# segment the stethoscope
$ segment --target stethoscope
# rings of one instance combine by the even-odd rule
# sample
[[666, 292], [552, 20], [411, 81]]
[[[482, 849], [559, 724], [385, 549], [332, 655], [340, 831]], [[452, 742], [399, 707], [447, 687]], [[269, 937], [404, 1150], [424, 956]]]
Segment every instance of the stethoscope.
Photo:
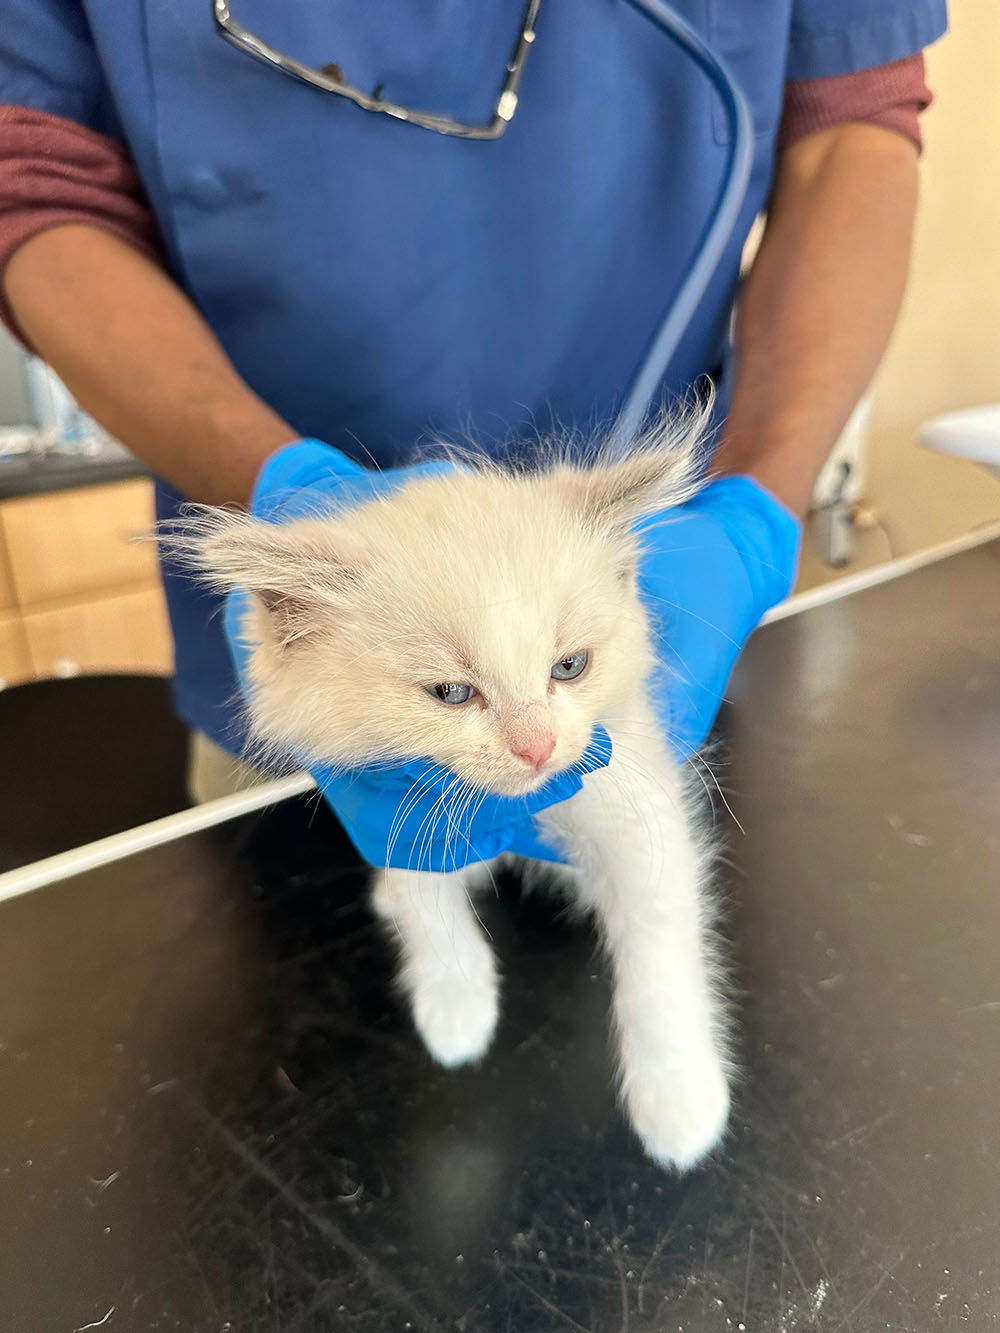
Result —
[[[725, 65], [683, 18], [665, 0], [626, 0], [674, 42], [705, 73], [721, 101], [729, 126], [727, 156], [721, 184], [701, 233], [687, 273], [650, 340], [627, 391], [612, 432], [612, 443], [625, 444], [638, 433], [657, 400], [659, 389], [678, 346], [701, 301], [735, 227], [749, 181], [753, 157], [753, 127], [745, 97]], [[383, 98], [380, 88], [369, 94], [349, 84], [336, 63], [315, 69], [275, 49], [235, 21], [228, 0], [212, 0], [214, 21], [221, 36], [247, 54], [311, 86], [345, 97], [366, 111], [386, 115], [438, 133], [470, 139], [496, 139], [502, 135], [516, 112], [521, 78], [536, 35], [535, 24], [542, 0], [529, 0], [491, 119], [480, 126], [462, 123], [447, 116], [412, 109]]]
[[686, 21], [662, 0], [628, 0], [678, 45], [707, 75], [722, 103], [729, 126], [728, 149], [722, 182], [700, 236], [687, 274], [653, 335], [629, 387], [613, 431], [614, 441], [627, 443], [638, 433], [649, 413], [674, 354], [699, 305], [734, 230], [748, 186], [753, 162], [753, 124], [746, 98], [725, 65]]

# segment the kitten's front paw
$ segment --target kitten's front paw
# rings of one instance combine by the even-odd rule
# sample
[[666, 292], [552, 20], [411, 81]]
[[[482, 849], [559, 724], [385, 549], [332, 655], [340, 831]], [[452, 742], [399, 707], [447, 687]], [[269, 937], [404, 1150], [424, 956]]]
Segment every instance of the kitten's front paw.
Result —
[[476, 1061], [484, 1055], [492, 1040], [498, 1017], [497, 983], [494, 976], [474, 982], [464, 977], [452, 975], [433, 979], [417, 987], [412, 996], [414, 1022], [430, 1054], [443, 1066], [452, 1067]]
[[730, 1097], [725, 1075], [717, 1057], [705, 1057], [700, 1067], [667, 1076], [653, 1068], [637, 1072], [626, 1080], [624, 1098], [632, 1124], [649, 1156], [662, 1166], [683, 1172], [692, 1168], [718, 1144], [724, 1133], [728, 1117]]

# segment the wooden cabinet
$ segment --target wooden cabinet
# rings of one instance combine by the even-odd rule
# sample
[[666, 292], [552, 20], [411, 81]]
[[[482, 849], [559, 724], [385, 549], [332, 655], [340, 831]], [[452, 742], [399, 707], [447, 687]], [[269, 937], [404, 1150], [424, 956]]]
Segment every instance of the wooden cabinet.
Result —
[[151, 540], [153, 515], [150, 483], [144, 479], [21, 498], [4, 503], [2, 513], [10, 571], [19, 604], [24, 607], [50, 600], [103, 592], [109, 588], [156, 581], [158, 576], [155, 550]]
[[121, 592], [76, 604], [24, 613], [23, 622], [32, 663], [38, 678], [82, 673], [135, 671], [161, 674], [170, 661], [171, 644], [162, 592], [158, 587], [129, 592]]
[[0, 503], [0, 681], [8, 685], [24, 679], [106, 672], [143, 672], [167, 675], [172, 669], [172, 644], [153, 543], [148, 540], [153, 526], [152, 484], [143, 479], [8, 500]]
[[34, 671], [23, 624], [20, 615], [0, 614], [0, 689], [34, 677]]

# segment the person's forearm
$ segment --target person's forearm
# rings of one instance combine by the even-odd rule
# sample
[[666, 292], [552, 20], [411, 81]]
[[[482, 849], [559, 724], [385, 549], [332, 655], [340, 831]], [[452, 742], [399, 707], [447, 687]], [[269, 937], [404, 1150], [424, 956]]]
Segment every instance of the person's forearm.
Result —
[[763, 241], [744, 286], [737, 320], [736, 379], [730, 414], [716, 458], [717, 472], [750, 474], [799, 515], [806, 511], [817, 475], [877, 367], [897, 315], [905, 285], [917, 197], [917, 155], [912, 143], [889, 130], [851, 123], [808, 136], [787, 148], [780, 159]]
[[106, 232], [86, 226], [61, 226], [38, 233], [16, 250], [3, 273], [7, 299], [23, 331], [88, 413], [153, 469], [193, 499], [208, 503], [247, 502], [259, 466], [272, 451], [297, 437], [297, 432], [261, 401], [243, 381], [198, 311], [164, 272], [126, 244]]

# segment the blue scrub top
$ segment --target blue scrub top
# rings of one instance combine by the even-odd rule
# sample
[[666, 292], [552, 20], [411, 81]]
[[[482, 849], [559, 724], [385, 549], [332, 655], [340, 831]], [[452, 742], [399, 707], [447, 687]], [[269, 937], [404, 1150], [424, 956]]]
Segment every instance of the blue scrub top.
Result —
[[[448, 138], [364, 111], [264, 67], [216, 36], [208, 0], [7, 0], [0, 42], [0, 100], [59, 114], [126, 141], [142, 175], [176, 278], [202, 311], [245, 380], [302, 434], [320, 437], [363, 462], [394, 465], [427, 437], [468, 433], [493, 450], [558, 423], [589, 429], [612, 419], [644, 349], [678, 287], [719, 184], [725, 153], [726, 120], [702, 73], [625, 0], [543, 0], [514, 121], [498, 142]], [[727, 61], [750, 102], [756, 130], [753, 177], [733, 240], [669, 370], [664, 394], [681, 392], [703, 373], [719, 377], [725, 398], [729, 321], [742, 244], [768, 193], [785, 81], [856, 71], [910, 55], [940, 36], [947, 25], [944, 0], [677, 0], [676, 7]], [[351, 83], [396, 101], [478, 123], [489, 119], [523, 15], [521, 0], [384, 0], [375, 7], [342, 0], [277, 5], [271, 0], [231, 0], [234, 18], [273, 46], [313, 66], [337, 63]], [[241, 745], [237, 693], [216, 599], [174, 569], [164, 577], [176, 642], [178, 710], [187, 721], [235, 751]], [[171, 517], [183, 497], [161, 482], [158, 514]]]

